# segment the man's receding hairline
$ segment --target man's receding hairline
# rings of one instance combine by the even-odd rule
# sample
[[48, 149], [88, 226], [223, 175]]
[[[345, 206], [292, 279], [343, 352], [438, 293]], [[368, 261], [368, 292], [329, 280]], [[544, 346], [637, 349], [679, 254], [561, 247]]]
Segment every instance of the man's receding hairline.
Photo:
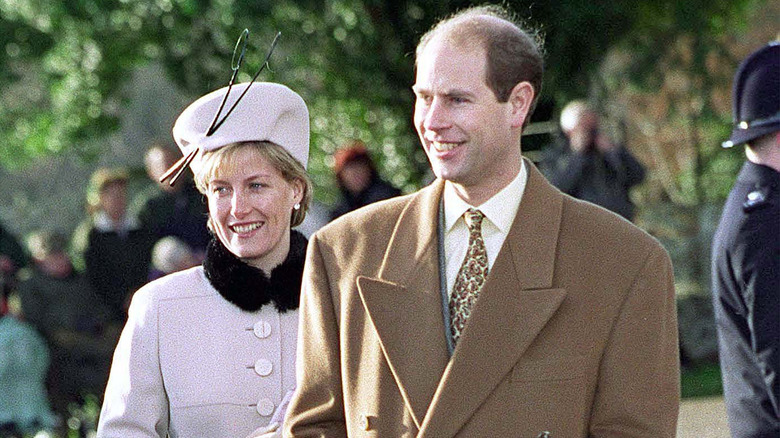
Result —
[[[474, 26], [479, 26], [479, 25], [503, 27], [515, 30], [522, 35], [524, 31], [514, 23], [508, 19], [481, 11], [476, 11], [459, 16], [456, 16], [442, 23], [433, 33], [423, 47], [426, 47], [435, 40], [449, 36], [453, 36], [457, 40], [469, 36], [479, 36], [479, 32], [475, 32]], [[478, 41], [473, 41], [483, 46], [488, 43], [488, 39], [483, 37]]]

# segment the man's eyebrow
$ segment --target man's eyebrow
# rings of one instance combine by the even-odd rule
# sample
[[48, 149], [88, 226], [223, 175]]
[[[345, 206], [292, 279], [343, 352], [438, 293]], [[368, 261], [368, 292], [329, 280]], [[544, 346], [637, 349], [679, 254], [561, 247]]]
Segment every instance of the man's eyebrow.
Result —
[[429, 90], [425, 87], [416, 84], [411, 86], [412, 91], [417, 94], [421, 93], [426, 92]]
[[413, 85], [411, 88], [415, 93], [420, 94], [438, 94], [445, 97], [473, 97], [474, 93], [461, 89], [452, 89], [434, 93], [427, 87], [417, 85]]

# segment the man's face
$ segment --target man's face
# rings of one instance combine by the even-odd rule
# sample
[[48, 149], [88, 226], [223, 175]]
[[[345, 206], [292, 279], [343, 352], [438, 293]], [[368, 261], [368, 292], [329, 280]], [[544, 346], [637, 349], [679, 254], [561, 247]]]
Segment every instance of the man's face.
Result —
[[99, 193], [99, 201], [102, 209], [113, 221], [117, 222], [122, 220], [126, 213], [127, 204], [126, 183], [122, 181], [123, 182], [112, 182], [105, 186]]
[[511, 103], [500, 103], [485, 81], [486, 69], [486, 56], [485, 49], [474, 44], [456, 45], [449, 41], [445, 36], [434, 37], [418, 58], [416, 82], [413, 88], [416, 95], [414, 122], [422, 144], [436, 176], [452, 182], [468, 191], [491, 196], [506, 185], [519, 172], [521, 160], [520, 144], [518, 140], [519, 128]]

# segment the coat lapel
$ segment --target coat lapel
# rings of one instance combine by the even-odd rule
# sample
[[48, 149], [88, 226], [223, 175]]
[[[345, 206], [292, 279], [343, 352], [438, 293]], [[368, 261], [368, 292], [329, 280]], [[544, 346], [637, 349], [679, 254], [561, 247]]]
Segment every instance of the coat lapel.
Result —
[[517, 216], [476, 303], [452, 357], [446, 368], [420, 431], [419, 437], [447, 437], [455, 435], [511, 369], [558, 308], [565, 296], [565, 290], [551, 289], [563, 198], [528, 161], [529, 178]]
[[449, 359], [444, 331], [441, 296], [439, 286], [436, 220], [439, 200], [443, 185], [440, 180], [413, 198], [401, 214], [391, 237], [378, 278], [358, 277], [358, 288], [364, 307], [379, 337], [383, 351], [397, 384], [418, 428], [420, 427]]

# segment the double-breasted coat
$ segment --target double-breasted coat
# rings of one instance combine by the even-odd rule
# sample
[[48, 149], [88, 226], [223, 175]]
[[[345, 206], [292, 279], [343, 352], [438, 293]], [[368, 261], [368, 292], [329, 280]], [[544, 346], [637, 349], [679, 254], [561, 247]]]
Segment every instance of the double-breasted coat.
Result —
[[675, 299], [670, 259], [658, 242], [628, 222], [599, 207], [571, 198], [554, 189], [528, 161], [529, 179], [514, 222], [451, 357], [448, 352], [439, 279], [437, 213], [444, 183], [439, 181], [416, 193], [376, 204], [337, 220], [316, 233], [310, 242], [304, 276], [298, 351], [298, 388], [286, 415], [285, 433], [297, 437], [535, 437], [539, 436], [562, 437], [674, 437], [679, 401], [679, 369]]

